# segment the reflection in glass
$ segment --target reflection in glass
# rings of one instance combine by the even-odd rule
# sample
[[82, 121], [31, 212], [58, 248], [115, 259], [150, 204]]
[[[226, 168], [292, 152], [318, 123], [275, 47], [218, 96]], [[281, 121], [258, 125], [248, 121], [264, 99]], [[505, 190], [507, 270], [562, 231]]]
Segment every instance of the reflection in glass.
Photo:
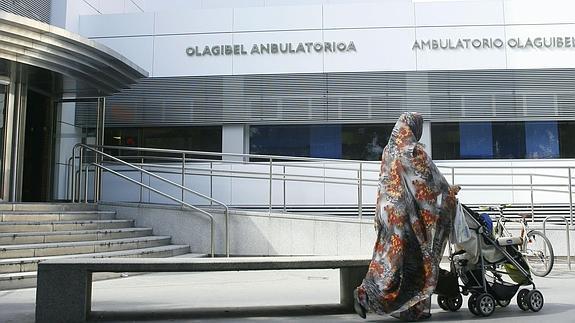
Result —
[[555, 158], [559, 157], [559, 146], [557, 122], [553, 121], [548, 121], [544, 122], [529, 122], [525, 123], [526, 151], [526, 158]]
[[526, 145], [525, 138], [525, 131], [524, 122], [493, 122], [493, 149], [495, 158], [504, 159], [521, 159], [525, 158], [525, 149]]
[[[204, 127], [158, 127], [136, 128], [105, 128], [105, 145], [114, 146], [141, 147], [152, 148], [217, 152], [221, 152], [222, 148], [222, 131], [220, 126], [208, 126]], [[117, 150], [112, 152], [120, 156], [140, 156], [141, 154], [135, 151], [134, 152]]]
[[393, 124], [384, 124], [382, 125], [344, 125], [342, 131], [342, 143], [343, 159], [368, 160], [380, 160], [384, 148], [387, 144], [393, 128]]
[[460, 123], [459, 127], [460, 131], [460, 159], [484, 159], [493, 157], [492, 134], [491, 122], [480, 122], [478, 123]]
[[289, 156], [363, 160], [380, 160], [382, 152], [389, 139], [393, 125], [388, 123], [381, 125], [317, 125], [289, 126], [250, 126], [250, 153], [255, 154]]

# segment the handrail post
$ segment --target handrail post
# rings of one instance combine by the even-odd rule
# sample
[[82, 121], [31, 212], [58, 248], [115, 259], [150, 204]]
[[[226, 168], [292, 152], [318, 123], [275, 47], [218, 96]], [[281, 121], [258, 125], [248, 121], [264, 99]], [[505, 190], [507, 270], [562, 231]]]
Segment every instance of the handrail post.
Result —
[[77, 190], [77, 198], [78, 202], [81, 202], [81, 191], [82, 181], [81, 183], [82, 177], [82, 172], [83, 160], [83, 156], [84, 152], [83, 147], [80, 147], [79, 158], [79, 169], [78, 167], [79, 172]]
[[[94, 184], [93, 182], [94, 188], [93, 197], [94, 203], [98, 202], [100, 197], [100, 182], [101, 178], [100, 169], [96, 167], [94, 169]], [[100, 154], [96, 153], [95, 156], [95, 164], [99, 164], [104, 161]]]
[[87, 204], [88, 200], [88, 169], [89, 165], [87, 164], [84, 169], [84, 203]]
[[[143, 203], [143, 186], [139, 186], [140, 188], [140, 193], [139, 202], [142, 203]], [[143, 169], [144, 167], [144, 159], [142, 156], [141, 161], [140, 168]], [[143, 183], [143, 173], [144, 172], [140, 171], [140, 183]]]
[[573, 195], [572, 188], [572, 174], [570, 166], [568, 169], [568, 178], [569, 198], [569, 210], [570, 220], [570, 224], [573, 225], [573, 198], [572, 193]]
[[360, 222], [362, 221], [362, 213], [363, 185], [363, 165], [360, 161], [359, 165], [358, 178], [358, 214]]
[[182, 155], [182, 166], [181, 183], [182, 187], [181, 192], [181, 197], [182, 201], [185, 201], [185, 191], [183, 187], [185, 187], [185, 174], [186, 160], [185, 162], [186, 155], [184, 152]]
[[[213, 162], [210, 162], [210, 198], [213, 198]], [[213, 205], [213, 201], [211, 199], [210, 202], [210, 206]]]
[[72, 151], [72, 155], [71, 174], [71, 193], [70, 191], [71, 197], [71, 202], [75, 204], [76, 184], [76, 173], [75, 169], [76, 155], [76, 147], [74, 147]]
[[564, 216], [552, 215], [546, 217], [543, 222], [543, 235], [546, 236], [546, 222], [550, 219], [554, 218], [558, 219], [562, 219], [565, 222], [567, 246], [567, 257], [568, 267], [570, 271], [571, 269], [570, 248], [570, 233], [569, 222]]
[[531, 220], [533, 224], [535, 220], [534, 209], [534, 201], [533, 182], [533, 175], [531, 174], [529, 175], [530, 181], [530, 197], [531, 215], [532, 215]]
[[215, 224], [212, 218], [211, 225], [211, 256], [212, 258], [215, 257]]
[[273, 181], [273, 161], [271, 156], [269, 159], [269, 212], [270, 216], [272, 212], [272, 199]]
[[229, 210], [226, 206], [224, 213], [225, 211], [225, 239], [226, 247], [225, 245], [226, 251], [226, 257], [230, 257], [230, 249], [229, 230]]
[[452, 167], [451, 170], [451, 184], [454, 185], [455, 185], [455, 179], [454, 181], [455, 176], [454, 167]]
[[73, 159], [73, 157], [70, 157], [66, 165], [66, 193], [65, 198], [68, 199], [71, 197], [70, 195], [72, 179], [71, 174], [71, 162]]
[[284, 164], [283, 169], [283, 212], [286, 213], [286, 167]]

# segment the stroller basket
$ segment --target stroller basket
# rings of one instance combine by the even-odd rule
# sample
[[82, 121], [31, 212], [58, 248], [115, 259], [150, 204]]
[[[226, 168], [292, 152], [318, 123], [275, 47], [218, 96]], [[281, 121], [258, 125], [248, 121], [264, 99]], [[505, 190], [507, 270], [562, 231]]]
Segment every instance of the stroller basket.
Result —
[[512, 298], [516, 293], [520, 285], [515, 284], [511, 284], [503, 282], [503, 283], [499, 282], [495, 282], [489, 286], [496, 299], [503, 300], [508, 300]]
[[456, 297], [459, 293], [458, 277], [457, 274], [443, 269], [440, 269], [439, 273], [438, 278], [437, 284], [434, 292], [439, 295], [447, 297]]

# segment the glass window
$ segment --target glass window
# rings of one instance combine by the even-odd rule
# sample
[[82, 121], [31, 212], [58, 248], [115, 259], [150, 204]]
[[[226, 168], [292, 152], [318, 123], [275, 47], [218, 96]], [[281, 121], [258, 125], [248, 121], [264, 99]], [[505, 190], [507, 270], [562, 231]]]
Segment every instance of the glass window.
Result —
[[250, 129], [250, 154], [275, 155], [292, 156], [309, 157], [310, 148], [309, 145], [309, 126], [252, 126]]
[[170, 149], [203, 151], [214, 152], [221, 152], [222, 139], [221, 135], [222, 131], [220, 126], [215, 126], [211, 127], [168, 127], [146, 128], [142, 128], [142, 146], [145, 147]]
[[460, 142], [459, 123], [431, 123], [432, 158], [438, 160], [455, 160], [460, 159]]
[[342, 159], [367, 160], [380, 160], [384, 148], [389, 140], [394, 124], [385, 124], [383, 125], [344, 125], [342, 128]]
[[495, 158], [506, 159], [521, 159], [525, 158], [525, 131], [524, 122], [492, 122], [493, 130], [493, 150]]
[[[116, 146], [139, 147], [198, 151], [221, 152], [222, 146], [222, 131], [220, 126], [209, 126], [205, 127], [167, 127], [133, 128], [105, 128], [105, 144], [111, 146]], [[143, 155], [137, 152], [119, 151], [112, 153], [124, 156]]]
[[460, 131], [460, 159], [480, 159], [491, 158], [493, 157], [492, 132], [492, 126], [490, 122], [481, 122], [477, 123], [460, 123], [459, 127]]
[[526, 151], [526, 158], [555, 158], [559, 157], [559, 143], [557, 122], [550, 121], [548, 122], [525, 122], [525, 129]]
[[342, 157], [342, 133], [340, 125], [328, 125], [324, 126], [312, 126], [310, 130], [310, 156], [320, 158], [334, 158], [338, 159]]
[[379, 160], [384, 147], [389, 139], [393, 125], [387, 124], [383, 125], [317, 125], [295, 126], [250, 126], [250, 154], [294, 156], [324, 158], [367, 160]]
[[552, 122], [534, 122], [528, 127], [525, 122], [463, 122], [459, 123], [432, 123], [431, 127], [432, 143], [432, 158], [439, 160], [476, 159], [503, 159], [542, 158], [552, 158], [558, 154], [557, 130]]
[[559, 138], [560, 158], [575, 158], [575, 143], [573, 138], [575, 138], [575, 121], [564, 121], [559, 123]]

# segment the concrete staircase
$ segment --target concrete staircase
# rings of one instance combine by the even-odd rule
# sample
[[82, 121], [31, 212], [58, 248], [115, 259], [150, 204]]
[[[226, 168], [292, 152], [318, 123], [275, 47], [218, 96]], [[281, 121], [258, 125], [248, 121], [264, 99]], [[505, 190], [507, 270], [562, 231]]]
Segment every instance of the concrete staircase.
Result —
[[115, 220], [115, 212], [98, 211], [96, 205], [39, 203], [21, 203], [17, 204], [0, 204], [0, 290], [30, 287], [35, 287], [37, 263], [47, 259], [77, 257], [170, 257], [189, 253], [189, 245], [171, 245], [171, 238], [167, 236], [153, 236], [151, 228], [135, 228], [132, 220]]

